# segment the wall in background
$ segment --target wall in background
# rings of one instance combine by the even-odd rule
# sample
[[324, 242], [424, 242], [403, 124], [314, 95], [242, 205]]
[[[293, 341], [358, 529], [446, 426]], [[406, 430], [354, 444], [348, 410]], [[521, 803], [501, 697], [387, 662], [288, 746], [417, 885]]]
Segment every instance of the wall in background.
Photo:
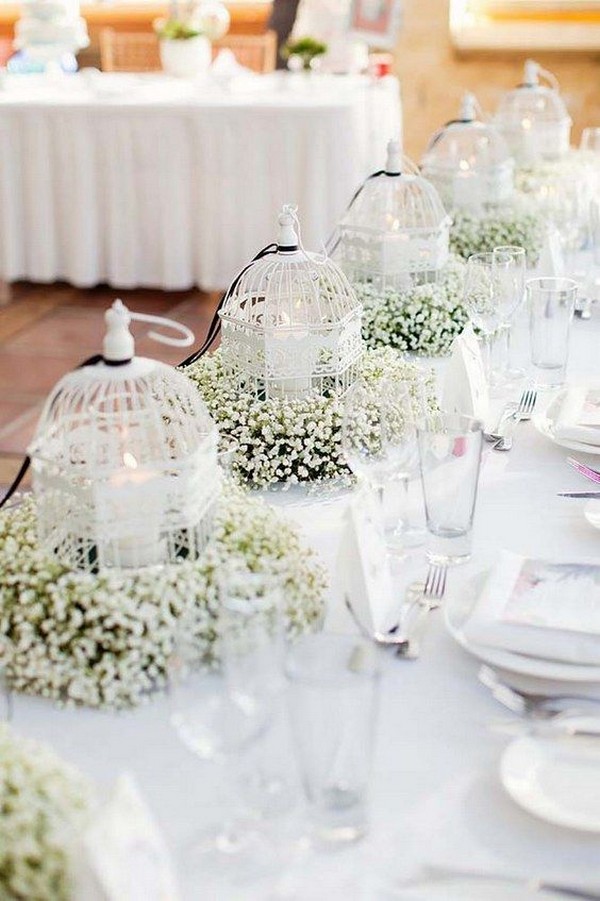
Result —
[[[484, 53], [458, 57], [451, 46], [448, 25], [448, 0], [404, 0], [404, 21], [396, 56], [396, 71], [401, 80], [404, 111], [405, 152], [416, 159], [420, 157], [432, 132], [447, 121], [455, 117], [462, 93], [467, 89], [475, 92], [486, 112], [494, 109], [501, 93], [518, 83], [526, 53]], [[600, 53], [556, 53], [535, 53], [535, 58], [558, 77], [574, 123], [573, 140], [578, 141], [582, 127], [589, 124], [600, 126]]]

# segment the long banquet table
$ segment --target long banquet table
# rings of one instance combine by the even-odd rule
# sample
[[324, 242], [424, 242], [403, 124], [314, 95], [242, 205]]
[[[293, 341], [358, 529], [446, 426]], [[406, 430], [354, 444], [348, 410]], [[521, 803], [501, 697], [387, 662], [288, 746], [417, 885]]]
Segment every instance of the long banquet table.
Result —
[[[373, 874], [394, 879], [415, 873], [422, 861], [595, 884], [600, 889], [600, 836], [568, 831], [542, 822], [518, 808], [502, 790], [498, 775], [499, 758], [509, 738], [490, 729], [490, 723], [510, 716], [476, 680], [478, 664], [454, 643], [437, 614], [433, 614], [420, 659], [414, 662], [386, 658], [373, 781], [373, 826], [369, 837], [361, 844], [330, 855], [309, 856], [301, 865], [304, 891], [290, 897], [313, 900], [384, 897], [360, 893]], [[58, 710], [41, 700], [18, 697], [15, 704], [14, 726], [24, 733], [47, 741], [107, 789], [121, 770], [133, 772], [176, 855], [206, 819], [213, 782], [210, 766], [195, 759], [180, 743], [169, 725], [166, 701], [160, 700], [141, 710], [117, 716], [85, 710]], [[583, 480], [564, 463], [567, 452], [541, 437], [531, 424], [520, 424], [511, 454], [486, 453], [476, 520], [476, 545], [472, 564], [450, 571], [450, 588], [454, 592], [500, 548], [558, 559], [598, 558], [600, 537], [582, 517], [583, 501], [556, 497], [557, 490], [580, 487]], [[307, 537], [321, 550], [330, 567], [335, 559], [341, 510], [334, 504], [289, 508], [290, 515], [303, 522]], [[589, 322], [575, 321], [571, 361], [571, 376], [598, 374], [599, 317]], [[335, 629], [352, 629], [334, 588], [330, 596], [329, 625]], [[188, 899], [217, 898], [189, 879], [187, 868], [181, 864], [180, 873]], [[265, 890], [245, 888], [238, 897], [266, 899]], [[233, 889], [218, 898], [238, 898]]]
[[360, 182], [384, 163], [386, 141], [401, 134], [399, 82], [391, 76], [378, 80], [357, 76], [315, 76], [287, 73], [237, 76], [228, 85], [175, 79], [159, 74], [136, 75], [95, 73], [64, 77], [56, 82], [41, 76], [10, 76], [0, 94], [0, 277], [8, 282], [21, 279], [44, 282], [64, 280], [82, 288], [106, 281], [117, 288], [154, 287], [176, 290], [198, 286], [208, 291], [226, 287], [243, 264], [273, 239], [277, 213], [283, 203], [297, 203], [306, 247], [318, 249], [328, 237]]

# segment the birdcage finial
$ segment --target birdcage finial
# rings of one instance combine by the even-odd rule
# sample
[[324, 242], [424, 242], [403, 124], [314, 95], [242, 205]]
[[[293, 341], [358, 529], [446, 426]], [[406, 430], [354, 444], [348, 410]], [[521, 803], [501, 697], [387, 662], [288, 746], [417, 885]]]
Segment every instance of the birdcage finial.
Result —
[[105, 320], [107, 328], [103, 343], [103, 356], [105, 361], [111, 363], [128, 362], [133, 358], [135, 350], [134, 339], [129, 329], [130, 322], [132, 317], [128, 309], [118, 298], [105, 313]]
[[294, 252], [298, 250], [299, 246], [299, 242], [295, 227], [297, 220], [296, 207], [290, 204], [284, 204], [278, 218], [279, 227], [279, 231], [277, 243], [279, 252]]
[[393, 139], [388, 142], [387, 149], [387, 155], [385, 171], [387, 175], [397, 175], [401, 174], [402, 168], [402, 160], [401, 145], [399, 141]]
[[474, 121], [477, 117], [477, 101], [475, 95], [471, 92], [465, 92], [462, 97], [459, 117], [461, 121], [466, 122]]

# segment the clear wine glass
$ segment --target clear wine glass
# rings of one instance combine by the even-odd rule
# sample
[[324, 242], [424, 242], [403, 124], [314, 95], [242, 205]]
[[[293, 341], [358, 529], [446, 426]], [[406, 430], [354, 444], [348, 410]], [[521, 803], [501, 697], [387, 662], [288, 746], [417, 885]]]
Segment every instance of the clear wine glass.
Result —
[[[354, 384], [345, 396], [342, 430], [342, 447], [349, 469], [378, 494], [385, 523], [384, 502], [384, 489], [391, 480], [402, 480], [406, 484], [419, 465], [416, 442], [415, 413], [409, 387], [404, 381], [385, 379], [374, 385], [368, 385], [361, 381]], [[394, 528], [395, 544], [408, 524], [400, 523]]]
[[504, 380], [502, 373], [503, 363], [498, 373], [494, 368], [492, 355], [494, 340], [502, 336], [503, 326], [510, 321], [523, 297], [516, 285], [520, 276], [521, 263], [517, 266], [513, 251], [497, 250], [472, 254], [467, 261], [464, 288], [464, 303], [471, 320], [480, 333], [484, 352], [484, 364], [490, 385], [502, 384]]
[[508, 383], [524, 378], [524, 371], [518, 368], [511, 368], [512, 346], [512, 340], [519, 312], [523, 306], [525, 298], [525, 288], [527, 265], [526, 252], [524, 248], [514, 245], [503, 245], [493, 249], [495, 254], [501, 293], [500, 304], [503, 317], [500, 336], [501, 346], [501, 373]]
[[[250, 645], [237, 640], [244, 625], [249, 625], [252, 618], [246, 610], [234, 625], [235, 609], [221, 611], [217, 627], [219, 645], [223, 658], [223, 673], [216, 673], [199, 660], [192, 618], [185, 618], [180, 627], [177, 642], [169, 664], [169, 688], [170, 720], [179, 738], [199, 759], [213, 764], [215, 777], [220, 772], [221, 808], [227, 812], [225, 820], [206, 828], [196, 837], [190, 850], [188, 865], [196, 871], [201, 884], [255, 878], [272, 869], [276, 855], [271, 835], [254, 811], [248, 811], [247, 799], [240, 789], [247, 761], [271, 727], [274, 715], [274, 696], [259, 677], [241, 689], [241, 675], [246, 664], [244, 648], [250, 651]], [[250, 595], [255, 586], [249, 588], [246, 597], [250, 607], [254, 600]], [[233, 636], [224, 640], [224, 631], [233, 628]], [[252, 624], [251, 634], [258, 635], [258, 628]]]

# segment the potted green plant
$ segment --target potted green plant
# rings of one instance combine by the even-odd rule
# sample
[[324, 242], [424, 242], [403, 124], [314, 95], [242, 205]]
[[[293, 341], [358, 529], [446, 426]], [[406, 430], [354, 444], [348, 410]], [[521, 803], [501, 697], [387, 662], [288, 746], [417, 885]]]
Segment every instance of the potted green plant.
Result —
[[207, 70], [211, 62], [211, 42], [199, 25], [193, 21], [173, 14], [170, 18], [156, 20], [154, 24], [155, 31], [159, 39], [161, 63], [164, 71], [168, 74], [178, 77], [194, 77]]
[[309, 71], [315, 69], [317, 59], [327, 52], [327, 44], [309, 36], [299, 38], [287, 41], [281, 52], [283, 58], [287, 60], [288, 66], [291, 70], [300, 70]]

